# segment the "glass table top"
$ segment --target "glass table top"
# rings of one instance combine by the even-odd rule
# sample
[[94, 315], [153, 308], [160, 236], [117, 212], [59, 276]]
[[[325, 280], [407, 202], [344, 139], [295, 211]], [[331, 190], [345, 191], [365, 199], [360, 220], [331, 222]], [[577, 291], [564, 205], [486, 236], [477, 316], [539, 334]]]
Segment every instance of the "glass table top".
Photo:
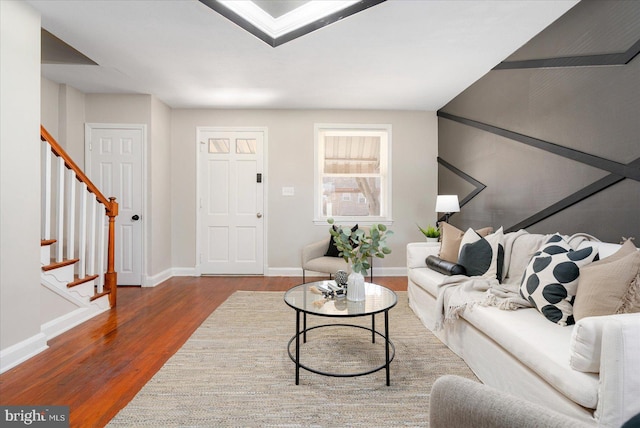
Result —
[[306, 313], [323, 316], [338, 317], [351, 317], [368, 315], [378, 313], [389, 309], [396, 305], [397, 301], [397, 296], [395, 292], [383, 286], [372, 283], [365, 283], [365, 299], [359, 302], [349, 301], [346, 297], [336, 298], [326, 298], [321, 294], [314, 293], [311, 287], [318, 288], [318, 285], [324, 285], [325, 287], [329, 284], [336, 285], [335, 281], [326, 280], [298, 285], [290, 289], [285, 293], [284, 298], [286, 304], [295, 309]]

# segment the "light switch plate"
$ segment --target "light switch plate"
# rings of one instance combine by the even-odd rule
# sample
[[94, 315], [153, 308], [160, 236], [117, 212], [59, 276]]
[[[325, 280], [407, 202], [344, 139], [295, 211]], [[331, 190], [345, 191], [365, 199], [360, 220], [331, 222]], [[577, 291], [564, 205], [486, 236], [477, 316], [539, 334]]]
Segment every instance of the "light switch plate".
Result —
[[282, 196], [294, 196], [295, 191], [294, 187], [282, 187]]

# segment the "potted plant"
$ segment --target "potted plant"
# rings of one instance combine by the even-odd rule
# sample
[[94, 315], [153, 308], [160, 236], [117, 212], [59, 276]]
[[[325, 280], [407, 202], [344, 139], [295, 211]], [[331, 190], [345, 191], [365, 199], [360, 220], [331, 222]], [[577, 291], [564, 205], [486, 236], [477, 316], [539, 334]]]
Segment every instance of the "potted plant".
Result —
[[437, 242], [440, 236], [440, 231], [436, 228], [430, 225], [428, 225], [426, 229], [421, 227], [422, 226], [417, 225], [420, 231], [423, 233], [427, 240], [427, 242]]
[[386, 245], [386, 238], [394, 233], [382, 224], [373, 224], [367, 233], [362, 229], [358, 228], [352, 229], [334, 225], [334, 220], [331, 218], [326, 221], [332, 225], [330, 232], [341, 257], [351, 265], [351, 273], [349, 276], [347, 288], [347, 299], [357, 301], [364, 300], [364, 277], [371, 266], [369, 260], [373, 257], [382, 258], [391, 253], [391, 249]]

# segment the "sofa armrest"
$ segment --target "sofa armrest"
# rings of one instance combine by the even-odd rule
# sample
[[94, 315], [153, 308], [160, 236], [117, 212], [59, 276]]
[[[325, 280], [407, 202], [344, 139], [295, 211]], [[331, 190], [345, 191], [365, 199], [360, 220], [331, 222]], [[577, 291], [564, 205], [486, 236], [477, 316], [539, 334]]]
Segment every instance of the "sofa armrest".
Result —
[[416, 242], [418, 243], [411, 243], [407, 244], [407, 266], [409, 269], [416, 268], [423, 268], [427, 267], [426, 262], [426, 258], [430, 255], [438, 256], [440, 248], [440, 244], [438, 243]]
[[612, 427], [619, 427], [628, 420], [640, 412], [640, 377], [637, 372], [640, 367], [640, 313], [613, 316], [603, 325], [598, 408], [595, 413], [599, 426]]
[[570, 341], [570, 365], [575, 370], [588, 373], [599, 373], [601, 368], [602, 342], [604, 325], [613, 320], [628, 320], [633, 323], [633, 319], [640, 329], [640, 313], [625, 314], [587, 317], [582, 319], [577, 322], [573, 329]]
[[305, 246], [303, 247], [302, 252], [302, 267], [310, 260], [318, 258], [324, 256], [328, 248], [329, 242], [331, 238], [329, 237], [324, 239]]

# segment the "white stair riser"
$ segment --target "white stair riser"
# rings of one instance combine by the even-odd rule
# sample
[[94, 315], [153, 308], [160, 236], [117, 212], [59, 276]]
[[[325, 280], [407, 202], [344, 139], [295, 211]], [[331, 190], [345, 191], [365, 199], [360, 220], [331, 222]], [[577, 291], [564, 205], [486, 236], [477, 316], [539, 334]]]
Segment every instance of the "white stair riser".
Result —
[[95, 294], [94, 289], [95, 291], [95, 286], [94, 279], [85, 283], [69, 288], [68, 289], [69, 293], [84, 300], [91, 297]]
[[91, 302], [91, 305], [97, 307], [101, 310], [106, 310], [110, 308], [110, 306], [109, 295], [105, 295]]
[[46, 246], [41, 246], [41, 258], [40, 262], [42, 266], [47, 265], [51, 263], [51, 246], [49, 245], [44, 245]]
[[74, 265], [68, 265], [51, 270], [47, 271], [43, 271], [43, 275], [51, 282], [57, 286], [66, 289], [68, 284], [74, 280]]

